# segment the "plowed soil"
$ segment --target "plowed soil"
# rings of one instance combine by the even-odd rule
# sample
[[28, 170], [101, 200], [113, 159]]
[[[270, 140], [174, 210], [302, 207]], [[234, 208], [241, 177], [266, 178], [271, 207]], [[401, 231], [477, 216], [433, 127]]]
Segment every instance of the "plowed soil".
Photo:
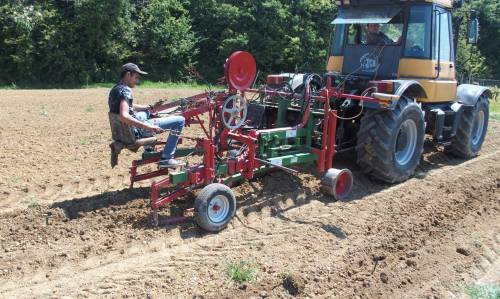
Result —
[[[167, 215], [180, 215], [183, 209], [192, 205], [192, 197], [163, 208], [160, 228], [151, 227], [149, 215], [149, 182], [144, 182], [128, 190], [128, 166], [139, 154], [124, 152], [116, 169], [109, 168], [109, 150], [110, 134], [107, 116], [107, 89], [75, 90], [0, 91], [0, 297], [112, 297], [229, 298], [262, 297], [284, 298], [297, 297], [354, 298], [466, 298], [465, 290], [476, 285], [489, 284], [498, 287], [500, 280], [500, 192], [500, 123], [491, 120], [488, 134], [480, 156], [469, 161], [447, 156], [441, 148], [428, 143], [415, 177], [401, 184], [390, 185], [371, 180], [358, 170], [353, 153], [336, 156], [336, 168], [352, 168], [355, 178], [354, 192], [348, 201], [335, 201], [319, 192], [319, 174], [307, 167], [297, 176], [274, 172], [234, 188], [238, 203], [237, 214], [227, 229], [217, 234], [206, 234], [191, 221], [173, 225], [166, 225]], [[147, 90], [138, 88], [135, 92], [136, 101], [146, 103], [161, 99], [192, 95], [195, 90]], [[228, 264], [243, 261], [249, 264], [255, 275], [249, 282], [235, 283], [226, 275]], [[202, 136], [200, 129], [188, 128], [185, 134]]]

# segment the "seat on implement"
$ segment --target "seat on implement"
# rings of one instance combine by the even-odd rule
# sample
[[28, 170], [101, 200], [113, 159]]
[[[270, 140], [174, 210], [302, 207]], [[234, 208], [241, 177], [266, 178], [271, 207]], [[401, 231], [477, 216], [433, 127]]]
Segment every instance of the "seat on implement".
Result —
[[265, 111], [265, 106], [258, 104], [252, 103], [248, 105], [248, 111], [246, 124], [242, 127], [243, 130], [260, 129], [262, 129], [264, 123]]
[[114, 168], [118, 163], [118, 156], [122, 149], [127, 149], [132, 151], [136, 153], [141, 146], [149, 145], [153, 145], [157, 142], [157, 138], [153, 136], [154, 137], [142, 138], [138, 139], [135, 134], [132, 126], [126, 124], [121, 121], [119, 114], [108, 112], [113, 141], [110, 145], [111, 151], [111, 167]]

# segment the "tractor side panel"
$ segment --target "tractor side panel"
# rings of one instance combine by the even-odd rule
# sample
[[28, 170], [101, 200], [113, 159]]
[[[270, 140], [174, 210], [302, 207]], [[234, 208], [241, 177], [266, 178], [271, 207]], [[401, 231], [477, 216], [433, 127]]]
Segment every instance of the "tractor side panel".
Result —
[[438, 75], [437, 64], [438, 64], [436, 60], [413, 59], [401, 59], [400, 61], [398, 73], [398, 78], [403, 79], [412, 79], [418, 81], [423, 87], [427, 95], [427, 98], [419, 98], [418, 100], [425, 103], [446, 102], [455, 101], [457, 93], [457, 82], [455, 79], [455, 74], [454, 65], [452, 62], [442, 61], [440, 64], [441, 70]]
[[328, 60], [327, 67], [327, 71], [330, 72], [341, 72], [344, 58], [343, 56], [330, 56]]

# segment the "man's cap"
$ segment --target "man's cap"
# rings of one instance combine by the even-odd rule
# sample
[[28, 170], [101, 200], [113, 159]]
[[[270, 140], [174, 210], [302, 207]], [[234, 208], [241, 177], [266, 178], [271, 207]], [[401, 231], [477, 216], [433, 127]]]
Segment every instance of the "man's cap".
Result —
[[148, 73], [141, 70], [139, 68], [136, 64], [132, 63], [125, 63], [121, 68], [122, 73], [127, 71], [134, 72], [141, 74], [148, 74]]

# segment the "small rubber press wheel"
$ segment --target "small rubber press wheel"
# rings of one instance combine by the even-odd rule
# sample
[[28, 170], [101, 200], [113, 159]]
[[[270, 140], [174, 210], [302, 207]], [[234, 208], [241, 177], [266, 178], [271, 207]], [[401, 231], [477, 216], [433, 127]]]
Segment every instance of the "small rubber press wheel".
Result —
[[236, 206], [236, 200], [233, 192], [228, 186], [217, 183], [209, 184], [200, 192], [195, 201], [194, 207], [195, 209], [194, 217], [199, 226], [203, 228], [204, 230], [212, 232], [218, 232], [225, 228], [235, 214]]

